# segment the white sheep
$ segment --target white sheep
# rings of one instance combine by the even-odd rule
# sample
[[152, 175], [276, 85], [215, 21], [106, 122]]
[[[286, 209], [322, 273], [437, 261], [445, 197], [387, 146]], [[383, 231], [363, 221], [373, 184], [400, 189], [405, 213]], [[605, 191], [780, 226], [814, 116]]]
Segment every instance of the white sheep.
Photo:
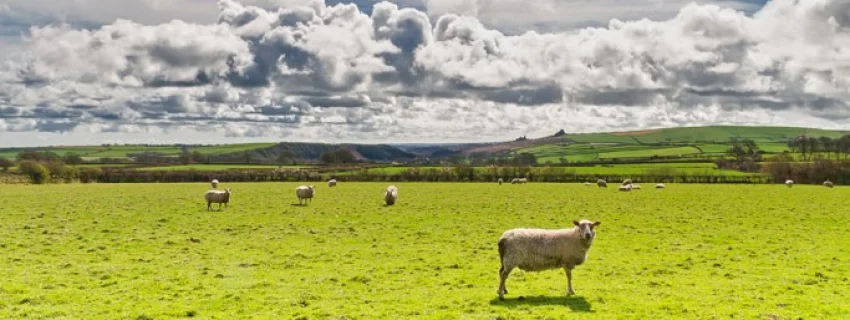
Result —
[[211, 206], [214, 202], [219, 204], [219, 212], [221, 209], [221, 205], [224, 204], [226, 208], [230, 198], [231, 194], [231, 189], [229, 188], [222, 191], [218, 190], [210, 190], [205, 193], [205, 199], [208, 205], [208, 211], [212, 210]]
[[834, 187], [834, 183], [829, 180], [826, 180], [823, 184], [824, 186], [828, 188], [832, 188]]
[[337, 184], [337, 180], [335, 179], [330, 179], [328, 182], [328, 186], [331, 187], [335, 187]]
[[398, 198], [398, 189], [395, 185], [391, 185], [385, 190], [384, 197], [387, 206], [394, 205]]
[[315, 186], [311, 185], [309, 186], [301, 185], [296, 188], [296, 195], [299, 201], [299, 205], [303, 205], [302, 201], [306, 202], [305, 203], [309, 201], [311, 204], [313, 198], [315, 194]]
[[602, 179], [598, 179], [597, 182], [597, 186], [600, 188], [607, 188], [607, 183], [606, 181]]
[[661, 183], [659, 183], [655, 185], [655, 188], [658, 189], [664, 189], [666, 187], [665, 184]]
[[502, 185], [504, 181], [502, 178], [499, 178], [497, 181], [499, 185]]
[[583, 184], [587, 187], [591, 186], [591, 183], [590, 182], [586, 182]]
[[790, 188], [792, 187], [794, 183], [793, 180], [789, 179], [788, 178], [785, 182], [785, 185]]
[[588, 253], [596, 234], [595, 229], [601, 223], [588, 220], [573, 221], [575, 227], [568, 229], [556, 229], [558, 230], [520, 228], [508, 230], [502, 234], [498, 242], [498, 250], [501, 264], [500, 271], [500, 282], [498, 293], [500, 299], [504, 299], [504, 294], [508, 294], [505, 283], [511, 271], [515, 268], [529, 272], [536, 272], [561, 268], [565, 270], [568, 282], [568, 296], [575, 293], [572, 286], [572, 270], [586, 261]]
[[630, 179], [625, 179], [622, 183], [621, 185], [630, 185], [632, 184], [632, 180]]
[[525, 178], [514, 178], [513, 180], [512, 178], [511, 184], [520, 184], [527, 183], [528, 180]]
[[632, 190], [632, 186], [630, 185], [620, 185], [618, 189], [619, 191], [628, 192]]
[[219, 181], [216, 179], [212, 179], [211, 184], [211, 185], [213, 189], [217, 189], [218, 185], [219, 185]]
[[640, 190], [641, 188], [642, 187], [638, 184], [632, 184], [630, 185], [631, 189], [636, 190]]

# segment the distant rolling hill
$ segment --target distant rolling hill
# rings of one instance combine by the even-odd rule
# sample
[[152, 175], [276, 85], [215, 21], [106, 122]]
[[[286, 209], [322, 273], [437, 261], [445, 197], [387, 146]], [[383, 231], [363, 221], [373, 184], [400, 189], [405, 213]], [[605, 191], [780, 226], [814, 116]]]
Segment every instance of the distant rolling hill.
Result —
[[726, 152], [730, 146], [730, 141], [747, 139], [755, 141], [762, 151], [768, 153], [778, 153], [788, 150], [788, 142], [801, 135], [820, 137], [839, 138], [849, 132], [808, 128], [755, 126], [707, 126], [703, 127], [689, 127], [669, 128], [634, 131], [580, 134], [561, 132], [549, 137], [491, 144], [484, 146], [471, 146], [461, 150], [468, 154], [480, 153], [509, 156], [521, 153], [531, 153], [537, 156], [539, 162], [544, 163], [601, 161], [615, 159], [662, 157], [690, 157], [720, 155]]
[[151, 153], [167, 156], [176, 156], [185, 150], [199, 152], [210, 158], [212, 162], [249, 163], [278, 163], [282, 153], [299, 162], [317, 162], [323, 153], [343, 149], [350, 151], [358, 160], [381, 162], [402, 162], [426, 158], [434, 160], [461, 155], [491, 157], [509, 157], [522, 153], [531, 153], [536, 155], [540, 163], [577, 162], [599, 161], [609, 159], [663, 157], [687, 157], [724, 154], [729, 147], [729, 141], [733, 139], [750, 139], [756, 141], [763, 151], [775, 153], [786, 151], [789, 140], [804, 134], [808, 136], [838, 138], [849, 132], [808, 128], [753, 126], [704, 126], [655, 129], [636, 131], [579, 134], [562, 131], [552, 136], [535, 139], [523, 139], [516, 141], [464, 144], [421, 143], [417, 144], [331, 144], [290, 142], [211, 145], [169, 145], [165, 146], [135, 145], [69, 146], [33, 148], [10, 148], [0, 149], [0, 157], [15, 158], [18, 153], [26, 151], [47, 151], [61, 154], [76, 153], [89, 160], [115, 157], [119, 158]]

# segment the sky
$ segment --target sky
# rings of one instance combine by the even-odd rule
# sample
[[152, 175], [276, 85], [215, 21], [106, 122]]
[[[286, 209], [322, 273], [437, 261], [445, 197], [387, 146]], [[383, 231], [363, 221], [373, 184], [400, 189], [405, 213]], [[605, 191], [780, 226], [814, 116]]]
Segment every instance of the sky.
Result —
[[229, 143], [263, 141], [312, 141], [337, 143], [483, 142], [550, 135], [561, 129], [571, 132], [623, 131], [650, 128], [720, 124], [800, 126], [850, 130], [850, 0], [400, 0], [392, 2], [362, 0], [7, 0], [0, 4], [0, 147], [118, 143]]

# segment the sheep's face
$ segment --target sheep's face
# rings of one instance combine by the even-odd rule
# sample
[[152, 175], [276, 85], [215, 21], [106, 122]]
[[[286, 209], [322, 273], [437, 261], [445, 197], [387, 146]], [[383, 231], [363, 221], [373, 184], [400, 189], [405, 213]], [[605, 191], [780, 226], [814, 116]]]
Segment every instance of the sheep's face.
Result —
[[583, 239], [589, 241], [595, 239], [595, 227], [599, 226], [602, 223], [598, 221], [594, 222], [589, 220], [582, 220], [580, 221], [573, 221], [574, 225], [578, 227]]

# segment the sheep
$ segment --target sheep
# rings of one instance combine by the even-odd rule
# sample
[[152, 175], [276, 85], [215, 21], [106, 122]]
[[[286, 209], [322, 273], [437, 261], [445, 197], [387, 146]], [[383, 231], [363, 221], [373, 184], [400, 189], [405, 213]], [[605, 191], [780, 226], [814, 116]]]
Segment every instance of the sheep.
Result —
[[528, 179], [526, 178], [520, 178], [519, 181], [519, 183], [523, 184], [528, 182]]
[[560, 268], [564, 269], [568, 280], [567, 295], [575, 294], [572, 285], [572, 270], [586, 261], [589, 250], [596, 235], [595, 229], [601, 223], [584, 219], [579, 221], [572, 221], [575, 227], [568, 229], [541, 229], [519, 228], [506, 231], [502, 234], [498, 242], [498, 249], [501, 265], [499, 270], [500, 280], [498, 295], [500, 300], [504, 299], [504, 294], [508, 294], [505, 283], [509, 275], [514, 268], [529, 272], [536, 272]]
[[[295, 189], [297, 197], [299, 201], [299, 205], [302, 205], [309, 201], [311, 204], [313, 198], [315, 194], [315, 186], [311, 185], [309, 186], [301, 185]], [[301, 202], [304, 201], [304, 203]]]
[[583, 184], [587, 187], [591, 186], [591, 183], [590, 182], [586, 182]]
[[626, 185], [630, 185], [632, 184], [632, 180], [630, 179], [625, 179], [622, 183], [621, 185], [625, 186]]
[[513, 180], [512, 178], [511, 184], [520, 184], [527, 183], [528, 180], [525, 178], [514, 178]]
[[630, 185], [620, 185], [618, 189], [619, 191], [628, 192], [632, 190], [632, 186]]
[[631, 189], [636, 190], [640, 190], [641, 188], [642, 187], [638, 184], [632, 184], [630, 185]]
[[211, 184], [211, 185], [213, 189], [217, 189], [218, 185], [219, 185], [219, 181], [216, 179], [212, 179]]
[[498, 182], [499, 185], [502, 185], [504, 181], [502, 178], [499, 178], [497, 182]]
[[602, 179], [598, 179], [597, 182], [597, 186], [600, 188], [607, 188], [607, 183], [606, 181]]
[[335, 179], [330, 179], [328, 182], [328, 186], [331, 187], [335, 187], [337, 184], [337, 180]]
[[386, 205], [390, 206], [395, 204], [395, 203], [398, 198], [398, 190], [396, 186], [392, 185], [390, 185], [386, 190], [384, 194], [384, 198], [386, 203]]
[[231, 194], [231, 189], [229, 188], [222, 191], [216, 190], [210, 190], [205, 193], [205, 199], [208, 205], [207, 209], [210, 211], [213, 209], [211, 207], [212, 203], [219, 203], [219, 212], [221, 209], [221, 205], [224, 204], [226, 208], [230, 198]]
[[792, 181], [794, 180], [788, 179], [785, 182], [786, 186], [790, 188], [793, 187], [794, 182]]
[[665, 184], [661, 183], [659, 183], [655, 185], [655, 189], [664, 189], [666, 187]]
[[833, 188], [834, 186], [833, 182], [831, 182], [831, 181], [827, 179], [823, 184], [825, 187], [829, 188]]

